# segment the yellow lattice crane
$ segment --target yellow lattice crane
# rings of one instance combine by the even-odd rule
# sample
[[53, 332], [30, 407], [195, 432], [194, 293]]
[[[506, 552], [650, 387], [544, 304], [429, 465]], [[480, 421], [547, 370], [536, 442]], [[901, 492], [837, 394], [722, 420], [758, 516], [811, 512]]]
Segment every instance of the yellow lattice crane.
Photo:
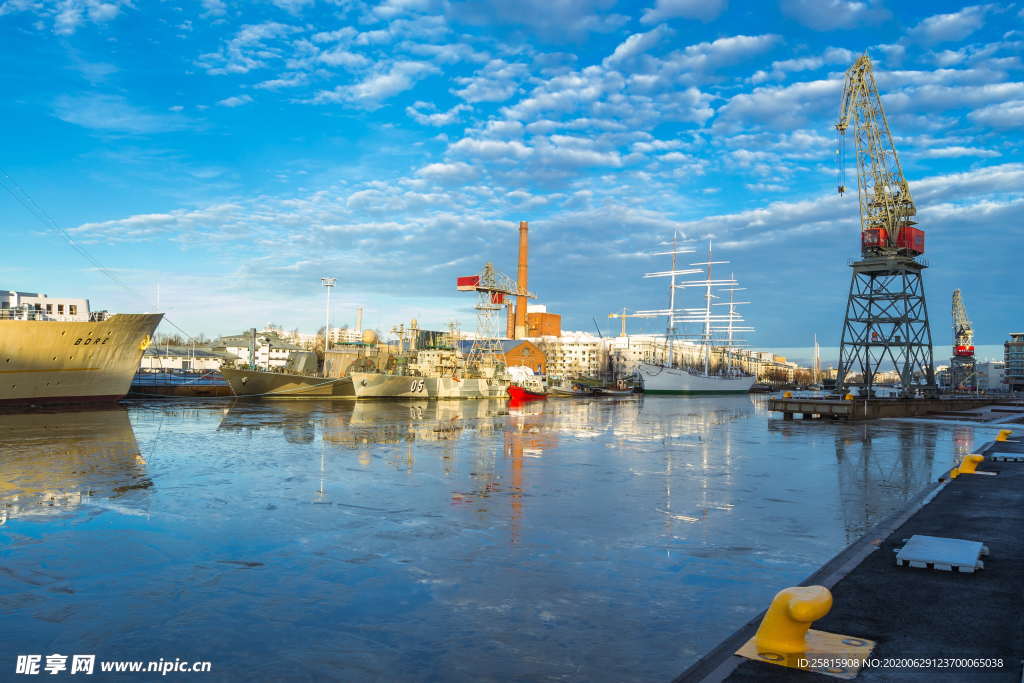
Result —
[[855, 149], [859, 202], [862, 251], [864, 255], [896, 255], [917, 256], [924, 252], [924, 232], [913, 227], [916, 209], [897, 154], [874, 76], [871, 59], [865, 53], [847, 70], [836, 129], [839, 137], [838, 152], [839, 173], [838, 190], [841, 195], [846, 191], [845, 133], [852, 128]]
[[870, 58], [865, 53], [847, 70], [836, 129], [840, 138], [838, 192], [845, 192], [845, 133], [852, 129], [855, 148], [859, 204], [861, 259], [850, 264], [853, 271], [841, 339], [837, 385], [844, 388], [858, 382], [864, 396], [872, 396], [876, 374], [893, 370], [899, 375], [901, 396], [935, 395], [933, 351], [922, 274], [927, 265], [916, 258], [924, 252], [924, 232], [914, 227], [915, 206], [899, 160], [876, 83]]

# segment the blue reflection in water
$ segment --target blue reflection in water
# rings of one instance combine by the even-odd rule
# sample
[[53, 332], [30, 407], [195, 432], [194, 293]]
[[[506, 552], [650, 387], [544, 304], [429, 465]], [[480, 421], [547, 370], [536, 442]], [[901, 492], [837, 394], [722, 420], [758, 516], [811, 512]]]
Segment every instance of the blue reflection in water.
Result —
[[836, 424], [770, 420], [757, 398], [745, 397], [551, 400], [509, 409], [504, 401], [373, 402], [142, 402], [117, 410], [0, 416], [0, 614], [5, 634], [1, 666], [12, 666], [16, 653], [96, 653], [99, 659], [184, 659], [214, 662], [204, 680], [668, 680], [764, 606], [777, 589], [797, 582], [924, 487], [975, 443], [971, 427], [908, 423]]

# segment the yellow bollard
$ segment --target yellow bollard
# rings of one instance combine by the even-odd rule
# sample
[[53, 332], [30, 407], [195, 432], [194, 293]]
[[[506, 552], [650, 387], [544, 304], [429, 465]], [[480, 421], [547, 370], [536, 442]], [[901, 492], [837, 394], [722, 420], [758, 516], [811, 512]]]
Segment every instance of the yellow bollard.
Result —
[[965, 456], [957, 468], [958, 474], [969, 473], [975, 473], [977, 466], [984, 460], [984, 456], [977, 454], [970, 454]]
[[806, 652], [808, 648], [806, 640], [808, 630], [812, 622], [825, 616], [830, 610], [833, 602], [831, 593], [825, 586], [788, 587], [776, 594], [758, 629], [754, 639], [759, 651], [786, 654]]
[[1003, 429], [999, 431], [999, 432], [996, 438], [996, 442], [1005, 442], [1009, 439], [1007, 438], [1012, 434], [1012, 430], [1007, 429]]
[[856, 398], [855, 397], [852, 393], [848, 393], [844, 396], [844, 400], [848, 401], [852, 401]]
[[783, 398], [792, 398], [792, 392], [788, 391], [785, 391], [783, 394]]

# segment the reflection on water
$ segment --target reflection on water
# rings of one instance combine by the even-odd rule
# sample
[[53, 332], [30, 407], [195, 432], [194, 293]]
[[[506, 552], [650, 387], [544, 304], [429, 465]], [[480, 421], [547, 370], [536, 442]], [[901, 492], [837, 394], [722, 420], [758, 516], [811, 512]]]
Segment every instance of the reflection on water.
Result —
[[0, 525], [11, 519], [58, 515], [69, 509], [85, 504], [93, 507], [114, 505], [123, 498], [132, 498], [131, 505], [142, 505], [140, 498], [129, 493], [147, 488], [152, 484], [145, 476], [145, 464], [134, 436], [126, 410], [119, 408], [101, 410], [30, 414], [0, 413], [0, 444], [4, 445], [0, 462]]
[[799, 581], [865, 530], [899, 508], [975, 443], [971, 427], [899, 423], [841, 424], [770, 420], [760, 399], [742, 396], [695, 398], [555, 399], [510, 407], [505, 401], [136, 403], [127, 411], [0, 416], [0, 500], [6, 522], [0, 529], [0, 619], [8, 629], [7, 652], [95, 652], [112, 659], [176, 657], [214, 661], [214, 680], [668, 680], [760, 609], [780, 587]]

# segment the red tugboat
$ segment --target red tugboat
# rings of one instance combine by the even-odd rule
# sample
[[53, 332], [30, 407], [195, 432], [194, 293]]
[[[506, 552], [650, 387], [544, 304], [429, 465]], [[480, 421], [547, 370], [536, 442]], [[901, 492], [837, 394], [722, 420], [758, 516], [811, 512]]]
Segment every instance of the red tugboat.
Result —
[[507, 392], [511, 400], [518, 402], [538, 400], [542, 400], [547, 398], [547, 394], [522, 387], [511, 383], [507, 388]]

